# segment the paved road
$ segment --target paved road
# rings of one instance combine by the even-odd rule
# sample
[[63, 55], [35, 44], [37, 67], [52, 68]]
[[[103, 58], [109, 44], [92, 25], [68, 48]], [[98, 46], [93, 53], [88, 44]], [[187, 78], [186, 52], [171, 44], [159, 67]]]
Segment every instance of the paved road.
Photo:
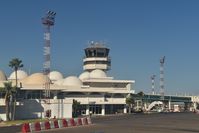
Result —
[[[170, 113], [166, 114], [144, 114], [128, 115], [112, 116], [100, 117], [96, 117], [92, 119], [94, 123], [93, 125], [89, 126], [85, 126], [68, 128], [58, 129], [54, 130], [42, 131], [42, 133], [52, 133], [56, 132], [63, 133], [199, 133], [199, 115], [191, 113]], [[7, 130], [0, 128], [0, 133], [4, 133], [5, 130], [8, 133], [14, 133], [13, 130], [11, 131], [12, 128], [7, 128]], [[15, 127], [15, 132], [19, 132], [21, 130], [17, 127]]]
[[21, 126], [10, 126], [8, 127], [0, 127], [0, 133], [14, 133], [22, 131], [21, 130]]
[[[126, 115], [114, 117], [110, 117], [94, 118], [93, 120], [95, 124], [90, 126], [63, 129], [55, 130], [61, 133], [199, 133], [199, 115], [198, 115], [191, 113], [171, 113], [169, 114], [158, 114], [146, 115]], [[46, 131], [42, 133], [52, 133], [56, 131], [54, 130], [52, 131]]]

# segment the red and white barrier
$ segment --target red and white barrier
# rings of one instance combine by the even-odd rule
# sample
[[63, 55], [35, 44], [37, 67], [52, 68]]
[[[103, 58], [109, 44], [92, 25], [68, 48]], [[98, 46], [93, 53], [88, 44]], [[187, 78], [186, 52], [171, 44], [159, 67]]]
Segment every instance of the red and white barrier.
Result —
[[50, 128], [53, 129], [55, 128], [54, 123], [54, 121], [49, 121], [50, 125]]
[[91, 118], [89, 117], [87, 117], [88, 124], [92, 124]]
[[30, 131], [31, 132], [35, 131], [34, 124], [35, 123], [29, 123]]
[[68, 125], [69, 127], [73, 126], [77, 126], [76, 125], [74, 118], [70, 118], [72, 119], [67, 119]]
[[58, 122], [59, 128], [63, 128], [63, 121], [62, 120], [58, 120]]
[[39, 122], [34, 122], [36, 123], [29, 123], [30, 131], [32, 132], [37, 131], [41, 131], [41, 127]]
[[62, 119], [63, 127], [68, 127], [68, 123], [66, 119]]
[[76, 126], [76, 123], [73, 117], [72, 119], [71, 117], [70, 122], [72, 126]]
[[34, 132], [37, 131], [46, 130], [58, 128], [62, 128], [67, 127], [87, 125], [92, 124], [91, 118], [89, 117], [84, 117], [82, 118], [76, 118], [57, 120], [53, 120], [42, 122], [28, 123], [24, 123], [22, 126], [22, 133]]
[[72, 126], [70, 120], [71, 119], [66, 119], [68, 127], [71, 127]]
[[29, 123], [24, 123], [22, 126], [22, 133], [26, 133], [30, 132], [30, 128]]
[[88, 125], [88, 122], [86, 117], [82, 118], [81, 117], [82, 125]]
[[45, 122], [40, 122], [40, 124], [41, 130], [45, 130]]
[[51, 125], [50, 125], [49, 121], [45, 121], [45, 130], [51, 129]]
[[55, 128], [59, 128], [58, 121], [59, 120], [54, 120], [54, 126]]
[[81, 118], [75, 118], [76, 127], [77, 126], [81, 126], [82, 125], [82, 121]]
[[78, 122], [78, 118], [74, 118], [75, 125], [78, 126], [79, 126]]

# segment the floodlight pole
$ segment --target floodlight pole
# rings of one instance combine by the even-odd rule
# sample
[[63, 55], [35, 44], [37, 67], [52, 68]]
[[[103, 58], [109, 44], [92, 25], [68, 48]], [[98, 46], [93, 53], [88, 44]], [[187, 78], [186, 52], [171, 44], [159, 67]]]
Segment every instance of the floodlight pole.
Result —
[[151, 78], [151, 84], [152, 82], [151, 91], [152, 95], [156, 94], [155, 93], [155, 76], [157, 75], [152, 75]]
[[164, 94], [165, 90], [164, 85], [164, 66], [165, 60], [165, 56], [161, 58], [160, 61], [160, 92], [161, 100], [164, 100]]
[[54, 25], [55, 21], [55, 17], [56, 13], [52, 11], [48, 11], [42, 19], [42, 23], [44, 26], [44, 42], [45, 40], [44, 47], [44, 57], [43, 70], [43, 74], [44, 74], [46, 78], [44, 86], [45, 90], [45, 97], [46, 99], [50, 99], [50, 82], [47, 77], [48, 77], [48, 76], [50, 72], [50, 27]]

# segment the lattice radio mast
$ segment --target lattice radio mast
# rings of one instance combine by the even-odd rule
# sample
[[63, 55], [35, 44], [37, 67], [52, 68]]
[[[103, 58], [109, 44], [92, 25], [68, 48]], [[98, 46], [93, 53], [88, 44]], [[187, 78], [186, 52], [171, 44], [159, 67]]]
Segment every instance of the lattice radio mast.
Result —
[[44, 42], [45, 40], [44, 47], [44, 58], [43, 69], [43, 73], [46, 77], [46, 80], [44, 85], [45, 91], [45, 97], [46, 99], [50, 99], [50, 81], [47, 80], [48, 75], [50, 72], [50, 27], [54, 25], [55, 19], [55, 17], [56, 13], [52, 11], [48, 11], [42, 19], [42, 23], [44, 26]]
[[164, 83], [164, 67], [165, 59], [165, 55], [164, 57], [160, 58], [160, 92], [161, 100], [164, 100], [164, 90], [165, 92]]
[[153, 96], [155, 93], [155, 76], [157, 75], [152, 75], [151, 78], [151, 84], [152, 82], [151, 90]]

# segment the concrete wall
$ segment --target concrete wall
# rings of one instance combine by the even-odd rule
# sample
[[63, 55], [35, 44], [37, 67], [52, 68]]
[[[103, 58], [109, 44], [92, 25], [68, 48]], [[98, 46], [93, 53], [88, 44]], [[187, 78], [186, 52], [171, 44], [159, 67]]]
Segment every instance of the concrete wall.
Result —
[[48, 104], [41, 100], [36, 99], [34, 100], [24, 100], [19, 103], [19, 106], [17, 106], [16, 118], [19, 119], [23, 119], [40, 118], [44, 118], [45, 116], [44, 111], [47, 111], [45, 110], [50, 109], [52, 113], [51, 115], [52, 117], [61, 118], [71, 118], [72, 116], [72, 101], [70, 100], [56, 99], [50, 100], [50, 104]]
[[42, 102], [40, 100], [36, 99], [32, 100], [24, 100], [19, 102], [19, 104], [16, 108], [16, 119], [27, 119], [42, 118], [43, 115], [44, 117], [44, 104], [42, 104]]
[[52, 111], [52, 117], [61, 118], [72, 118], [72, 103], [73, 99], [68, 100], [64, 99], [57, 99], [52, 101], [55, 101], [51, 103], [53, 104], [50, 105], [50, 107]]
[[[54, 99], [50, 101], [50, 104], [45, 103], [45, 101], [44, 100], [34, 99], [28, 99], [24, 100], [21, 100], [21, 101], [17, 103], [16, 110], [16, 119], [27, 119], [44, 118], [45, 116], [44, 111], [47, 111], [45, 110], [50, 109], [52, 113], [51, 112], [51, 117], [62, 118], [71, 118], [72, 116], [72, 100], [60, 99]], [[0, 106], [0, 118], [4, 120], [6, 120], [5, 110], [5, 106]]]
[[6, 119], [5, 106], [0, 106], [0, 120], [6, 120]]

